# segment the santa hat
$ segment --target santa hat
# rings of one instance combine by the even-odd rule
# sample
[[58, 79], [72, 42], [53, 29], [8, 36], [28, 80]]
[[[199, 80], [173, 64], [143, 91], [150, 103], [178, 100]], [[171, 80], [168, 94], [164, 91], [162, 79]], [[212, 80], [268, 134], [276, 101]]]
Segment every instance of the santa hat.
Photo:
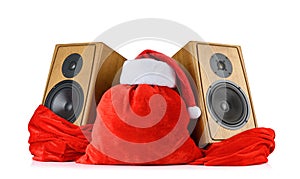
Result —
[[135, 60], [128, 60], [124, 63], [120, 79], [120, 84], [127, 84], [131, 85], [146, 84], [162, 86], [166, 86], [172, 88], [178, 87], [181, 92], [181, 96], [185, 102], [187, 106], [188, 112], [191, 119], [195, 119], [199, 118], [201, 114], [201, 110], [196, 104], [195, 97], [188, 79], [184, 72], [175, 60], [161, 53], [151, 50], [145, 50], [137, 56]]

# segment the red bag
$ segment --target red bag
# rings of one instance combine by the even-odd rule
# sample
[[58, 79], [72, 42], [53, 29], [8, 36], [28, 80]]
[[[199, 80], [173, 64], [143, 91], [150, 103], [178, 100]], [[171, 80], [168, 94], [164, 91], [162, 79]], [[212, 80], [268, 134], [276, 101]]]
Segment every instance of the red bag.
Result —
[[187, 128], [189, 121], [189, 116], [184, 102], [176, 91], [167, 87], [144, 85], [131, 86], [127, 85], [119, 85], [112, 88], [104, 94], [97, 109], [98, 115], [94, 125], [94, 129], [92, 133], [92, 142], [87, 146], [86, 154], [77, 161], [78, 163], [101, 164], [183, 164], [191, 162], [202, 157], [202, 152], [195, 144], [191, 138]]

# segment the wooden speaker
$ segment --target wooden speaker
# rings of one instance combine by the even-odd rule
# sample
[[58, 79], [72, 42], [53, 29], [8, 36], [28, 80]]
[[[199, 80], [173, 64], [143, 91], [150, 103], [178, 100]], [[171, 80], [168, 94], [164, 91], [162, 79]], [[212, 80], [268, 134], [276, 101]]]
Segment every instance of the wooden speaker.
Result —
[[125, 60], [126, 59], [103, 43], [96, 42], [94, 43], [64, 44], [56, 45], [51, 66], [50, 69], [42, 103], [56, 114], [69, 121], [77, 125], [82, 125], [94, 122], [96, 111], [96, 106], [104, 92], [112, 86], [114, 81], [119, 81], [120, 70]]
[[251, 98], [249, 86], [241, 50], [240, 46], [209, 43], [197, 42], [192, 41], [187, 44], [173, 56], [186, 70], [190, 75], [196, 86], [195, 92], [198, 97], [198, 102], [202, 112], [201, 116], [197, 122], [195, 127], [192, 133], [192, 137], [198, 145], [199, 147], [203, 147], [210, 143], [212, 143], [223, 140], [248, 129], [253, 128], [257, 126]]

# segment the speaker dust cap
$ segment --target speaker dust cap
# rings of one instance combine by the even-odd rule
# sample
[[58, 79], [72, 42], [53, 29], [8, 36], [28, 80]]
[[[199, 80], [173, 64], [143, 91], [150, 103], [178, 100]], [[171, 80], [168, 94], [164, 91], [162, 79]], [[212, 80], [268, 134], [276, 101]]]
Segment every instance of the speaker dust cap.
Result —
[[250, 105], [248, 100], [245, 94], [240, 87], [239, 87], [232, 82], [228, 81], [217, 81], [210, 86], [207, 93], [207, 99], [208, 110], [213, 119], [219, 124], [224, 127], [231, 130], [239, 129], [246, 124], [249, 118], [250, 114]]

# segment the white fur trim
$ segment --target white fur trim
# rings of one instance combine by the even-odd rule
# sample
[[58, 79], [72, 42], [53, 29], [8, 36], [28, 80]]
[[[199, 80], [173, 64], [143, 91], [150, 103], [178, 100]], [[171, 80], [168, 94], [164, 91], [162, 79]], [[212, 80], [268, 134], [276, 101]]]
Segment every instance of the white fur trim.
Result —
[[172, 88], [174, 88], [176, 84], [176, 75], [174, 71], [167, 63], [155, 60], [156, 59], [146, 58], [142, 58], [144, 59], [132, 60], [127, 60], [123, 65], [122, 71], [120, 79], [120, 84], [127, 84], [131, 85], [138, 84], [146, 84], [162, 86], [166, 86]]
[[188, 112], [191, 119], [196, 119], [200, 117], [201, 113], [201, 111], [199, 107], [198, 106], [194, 106], [192, 107], [188, 107]]

